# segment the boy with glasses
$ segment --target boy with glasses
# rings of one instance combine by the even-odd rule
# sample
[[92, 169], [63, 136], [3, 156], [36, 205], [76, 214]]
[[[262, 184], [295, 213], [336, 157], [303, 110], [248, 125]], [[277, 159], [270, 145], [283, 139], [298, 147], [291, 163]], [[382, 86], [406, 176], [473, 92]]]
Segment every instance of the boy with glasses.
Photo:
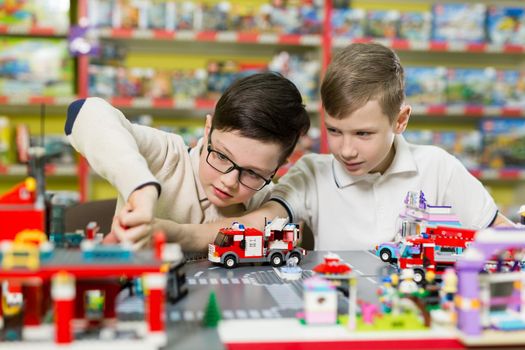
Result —
[[[130, 123], [121, 112], [100, 98], [91, 98], [75, 101], [69, 106], [65, 132], [74, 148], [85, 156], [95, 171], [108, 180], [119, 192], [116, 211], [111, 233], [105, 238], [107, 242], [130, 241], [138, 248], [148, 242], [153, 230], [162, 229], [166, 232], [169, 240], [175, 240], [171, 232], [177, 223], [208, 223], [227, 217], [234, 217], [257, 208], [270, 198], [270, 183], [277, 170], [286, 160], [293, 150], [300, 136], [306, 133], [311, 124], [298, 89], [287, 79], [275, 73], [260, 73], [236, 81], [226, 90], [217, 103], [213, 116], [207, 114], [204, 129], [204, 136], [195, 147], [189, 150], [180, 136], [155, 129]], [[191, 251], [206, 245], [209, 237], [176, 237], [186, 251]]]

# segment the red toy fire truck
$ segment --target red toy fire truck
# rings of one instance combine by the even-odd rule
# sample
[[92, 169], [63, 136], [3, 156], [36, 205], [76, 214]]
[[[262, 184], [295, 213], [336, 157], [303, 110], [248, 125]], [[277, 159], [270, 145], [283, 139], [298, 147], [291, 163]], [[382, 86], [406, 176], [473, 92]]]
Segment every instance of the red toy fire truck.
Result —
[[264, 232], [254, 228], [246, 228], [244, 225], [234, 222], [231, 227], [220, 229], [214, 243], [209, 245], [208, 260], [215, 263], [224, 264], [225, 267], [230, 268], [236, 267], [238, 263], [257, 262], [269, 262], [272, 266], [277, 267], [282, 265], [290, 259], [295, 259], [298, 264], [301, 260], [302, 256], [306, 254], [305, 250], [297, 246], [299, 239], [299, 225], [294, 223], [288, 223], [288, 219], [276, 218], [265, 226]]
[[424, 281], [425, 271], [431, 270], [441, 275], [446, 267], [452, 267], [464, 250], [474, 238], [476, 231], [468, 229], [452, 227], [439, 226], [435, 228], [429, 228], [425, 234], [405, 238], [401, 243], [400, 256], [398, 263], [399, 268], [413, 268], [415, 273], [414, 280], [418, 283]]

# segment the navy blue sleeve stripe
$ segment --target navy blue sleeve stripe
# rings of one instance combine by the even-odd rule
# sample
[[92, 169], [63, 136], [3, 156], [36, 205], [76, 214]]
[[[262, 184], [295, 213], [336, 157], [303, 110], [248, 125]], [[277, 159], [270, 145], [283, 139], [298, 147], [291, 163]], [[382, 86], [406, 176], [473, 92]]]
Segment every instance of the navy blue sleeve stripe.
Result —
[[141, 185], [134, 189], [134, 191], [138, 190], [145, 187], [149, 185], [151, 185], [155, 186], [158, 192], [158, 197], [160, 197], [161, 191], [161, 185], [159, 183], [153, 182], [148, 182]]
[[271, 198], [270, 201], [274, 201], [280, 204], [287, 212], [289, 219], [290, 222], [294, 222], [294, 217], [293, 219], [292, 213], [286, 202], [279, 198]]
[[494, 224], [498, 216], [499, 212], [499, 210], [497, 210], [496, 213], [488, 226], [488, 227], [492, 227]]
[[67, 117], [64, 130], [66, 135], [70, 135], [72, 131], [73, 125], [79, 112], [86, 100], [84, 99], [80, 99], [71, 103], [68, 107], [67, 113]]

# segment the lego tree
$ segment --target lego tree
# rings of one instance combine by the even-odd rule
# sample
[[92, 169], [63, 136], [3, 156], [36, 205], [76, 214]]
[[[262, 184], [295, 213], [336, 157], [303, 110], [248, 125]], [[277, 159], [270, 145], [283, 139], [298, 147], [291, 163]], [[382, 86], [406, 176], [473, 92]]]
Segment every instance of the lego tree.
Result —
[[206, 327], [216, 327], [221, 319], [221, 310], [216, 298], [216, 295], [214, 291], [211, 291], [210, 293], [208, 302], [205, 311], [203, 318], [203, 325]]

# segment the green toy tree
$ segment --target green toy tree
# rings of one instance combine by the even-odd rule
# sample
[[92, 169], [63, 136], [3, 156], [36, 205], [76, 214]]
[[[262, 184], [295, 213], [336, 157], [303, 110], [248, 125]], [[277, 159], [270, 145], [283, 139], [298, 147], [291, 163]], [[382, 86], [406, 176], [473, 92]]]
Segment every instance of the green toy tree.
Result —
[[205, 311], [203, 318], [203, 325], [206, 327], [216, 327], [221, 319], [221, 310], [216, 298], [216, 295], [214, 291], [211, 291], [210, 293], [208, 302]]

